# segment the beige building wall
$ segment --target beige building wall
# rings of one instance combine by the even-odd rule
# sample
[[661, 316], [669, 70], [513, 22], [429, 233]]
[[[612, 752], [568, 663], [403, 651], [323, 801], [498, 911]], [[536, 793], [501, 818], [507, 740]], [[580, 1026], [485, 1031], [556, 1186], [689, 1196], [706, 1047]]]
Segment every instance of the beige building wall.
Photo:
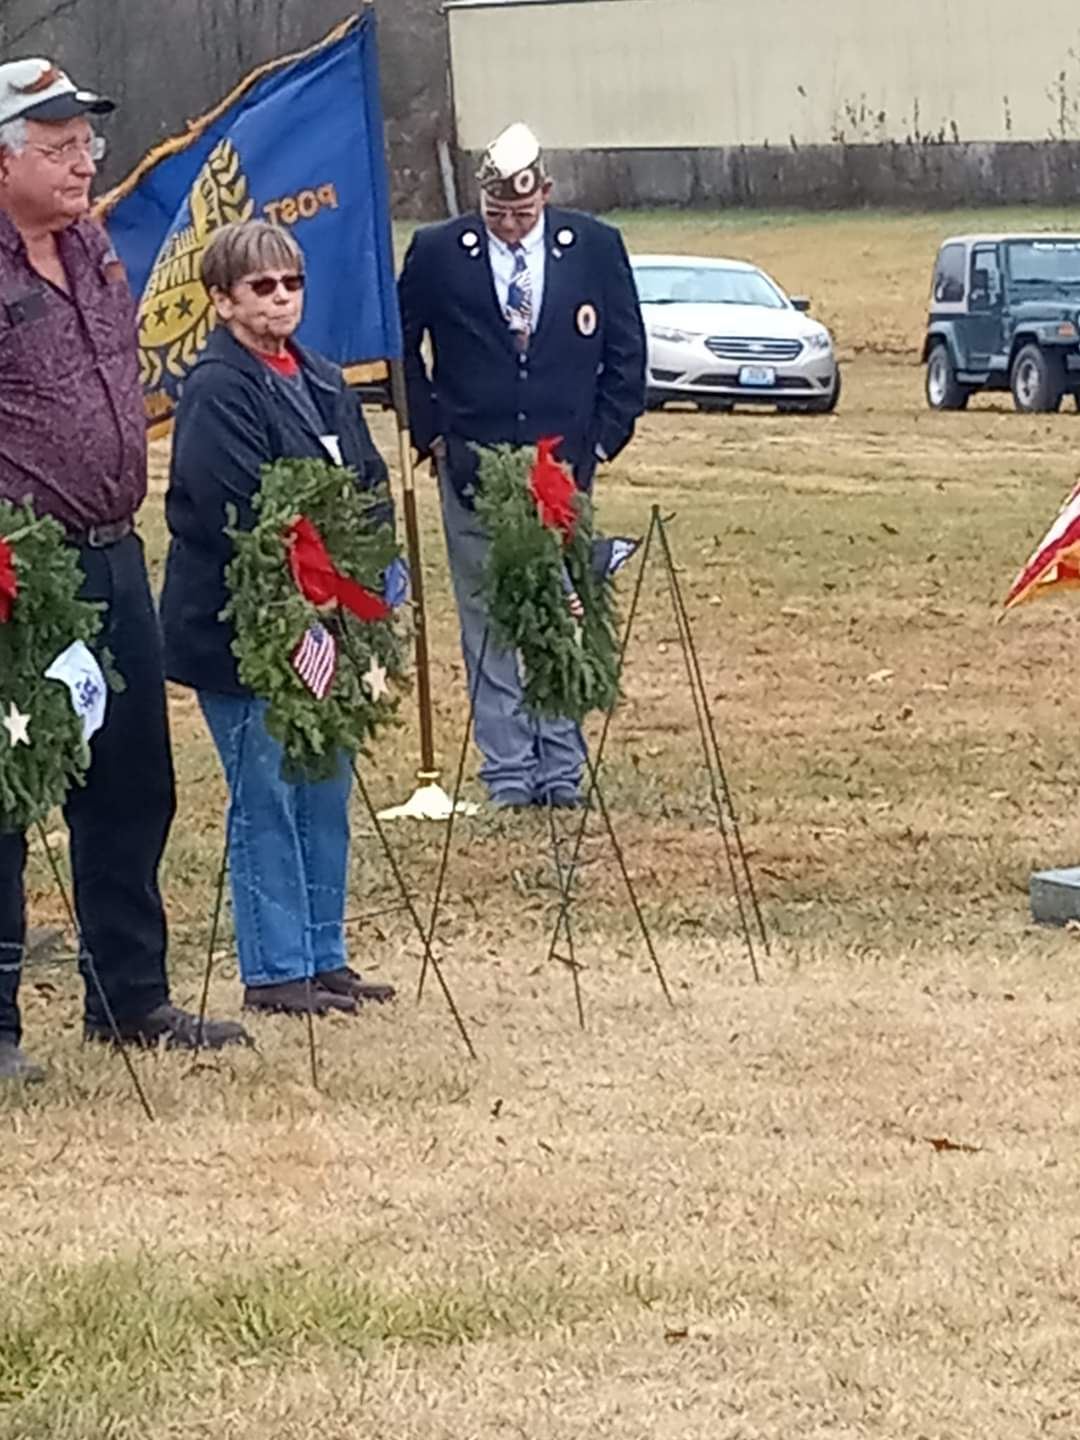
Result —
[[527, 119], [550, 149], [684, 148], [873, 142], [929, 137], [955, 141], [1080, 140], [1080, 0], [812, 0], [565, 0], [561, 3], [452, 5], [448, 10], [459, 145], [477, 151], [511, 120]]

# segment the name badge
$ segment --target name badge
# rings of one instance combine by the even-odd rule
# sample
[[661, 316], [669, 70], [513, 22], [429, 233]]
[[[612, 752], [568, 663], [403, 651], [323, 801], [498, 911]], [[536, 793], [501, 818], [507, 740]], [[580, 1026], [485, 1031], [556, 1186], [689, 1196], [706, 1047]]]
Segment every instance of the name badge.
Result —
[[327, 452], [333, 464], [341, 467], [345, 464], [338, 434], [328, 434], [320, 437], [322, 445]]

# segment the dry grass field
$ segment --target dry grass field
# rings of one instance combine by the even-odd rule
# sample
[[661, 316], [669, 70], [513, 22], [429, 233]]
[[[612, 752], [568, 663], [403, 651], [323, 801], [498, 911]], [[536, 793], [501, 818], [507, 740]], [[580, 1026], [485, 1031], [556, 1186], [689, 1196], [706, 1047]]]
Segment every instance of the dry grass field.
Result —
[[[608, 799], [677, 1004], [660, 997], [602, 834], [591, 830], [577, 913], [589, 1030], [578, 1031], [566, 972], [544, 964], [556, 892], [543, 820], [480, 818], [460, 826], [439, 948], [481, 1058], [468, 1062], [434, 989], [414, 1005], [420, 950], [403, 915], [362, 918], [396, 898], [363, 807], [356, 809], [354, 958], [406, 992], [396, 1008], [320, 1029], [321, 1091], [310, 1088], [303, 1029], [260, 1021], [257, 1050], [198, 1064], [165, 1054], [138, 1059], [158, 1123], [142, 1120], [117, 1060], [78, 1046], [79, 987], [70, 965], [33, 966], [25, 984], [28, 1044], [54, 1071], [37, 1092], [0, 1097], [0, 1437], [4, 1440], [504, 1440], [824, 1440], [1019, 1440], [1080, 1434], [1078, 1151], [1080, 1135], [1080, 938], [1030, 926], [1025, 892], [1031, 869], [1080, 858], [1074, 662], [1080, 640], [1078, 611], [1045, 603], [998, 625], [999, 598], [1076, 475], [1080, 416], [1024, 418], [993, 401], [952, 417], [926, 411], [915, 355], [935, 243], [950, 230], [1069, 222], [1066, 216], [623, 217], [633, 246], [756, 257], [836, 328], [848, 366], [842, 410], [832, 418], [655, 414], [601, 484], [601, 521], [610, 530], [641, 531], [655, 501], [667, 515], [774, 948], [753, 985], [724, 883], [663, 573], [652, 571], [605, 771]], [[192, 700], [176, 693], [173, 708], [182, 803], [167, 861], [177, 998], [195, 998], [221, 844], [223, 788]], [[452, 772], [465, 715], [460, 662], [432, 491], [422, 482], [442, 756]], [[405, 798], [417, 751], [408, 697], [404, 724], [367, 770], [376, 804]], [[390, 835], [420, 901], [429, 895], [442, 832], [395, 826]], [[240, 993], [226, 943], [215, 963], [214, 1007], [234, 1014]], [[34, 919], [62, 917], [40, 854], [33, 856]], [[160, 566], [162, 451], [144, 529]]]

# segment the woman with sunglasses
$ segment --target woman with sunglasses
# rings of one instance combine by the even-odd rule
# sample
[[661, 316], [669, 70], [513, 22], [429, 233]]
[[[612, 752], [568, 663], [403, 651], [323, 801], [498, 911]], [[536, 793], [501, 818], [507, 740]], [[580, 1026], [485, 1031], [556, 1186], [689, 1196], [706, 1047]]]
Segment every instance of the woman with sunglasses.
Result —
[[[176, 418], [166, 516], [171, 538], [162, 603], [168, 678], [195, 691], [223, 765], [230, 794], [229, 869], [245, 1008], [288, 1014], [355, 1012], [363, 1002], [393, 999], [392, 987], [368, 983], [347, 964], [343, 924], [348, 870], [350, 769], [343, 756], [336, 778], [319, 784], [289, 784], [281, 776], [282, 749], [265, 728], [265, 705], [240, 683], [232, 648], [233, 628], [219, 619], [227, 600], [225, 573], [234, 551], [226, 532], [231, 508], [241, 528], [252, 528], [262, 467], [282, 459], [323, 459], [350, 466], [365, 489], [384, 484], [388, 472], [372, 441], [359, 402], [337, 367], [293, 339], [302, 317], [305, 279], [302, 253], [289, 232], [260, 220], [226, 226], [215, 233], [202, 257], [201, 278], [218, 322], [183, 388]], [[393, 523], [389, 505], [382, 521]]]

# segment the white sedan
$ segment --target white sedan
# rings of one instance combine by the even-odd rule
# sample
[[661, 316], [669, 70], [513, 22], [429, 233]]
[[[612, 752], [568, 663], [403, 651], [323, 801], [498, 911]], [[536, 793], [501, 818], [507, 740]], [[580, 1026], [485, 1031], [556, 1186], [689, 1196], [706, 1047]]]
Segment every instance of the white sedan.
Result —
[[735, 404], [773, 404], [783, 411], [826, 412], [834, 410], [841, 394], [841, 375], [830, 331], [808, 316], [809, 301], [790, 298], [764, 271], [741, 261], [674, 255], [642, 255], [632, 260], [648, 341], [648, 406], [656, 410], [669, 401], [688, 401], [708, 410], [731, 410]]

